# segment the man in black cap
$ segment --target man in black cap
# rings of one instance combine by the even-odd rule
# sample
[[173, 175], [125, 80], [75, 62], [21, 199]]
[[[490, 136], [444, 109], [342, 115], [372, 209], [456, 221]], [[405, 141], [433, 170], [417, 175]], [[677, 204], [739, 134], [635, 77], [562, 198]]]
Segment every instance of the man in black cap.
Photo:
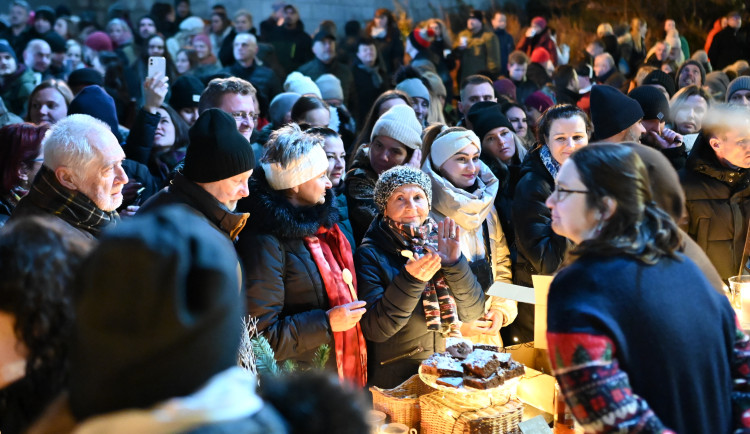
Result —
[[170, 106], [176, 110], [180, 116], [189, 126], [193, 126], [197, 120], [199, 115], [198, 106], [201, 94], [205, 88], [202, 82], [197, 77], [187, 74], [178, 78], [172, 86], [172, 92], [169, 101]]
[[496, 35], [491, 31], [485, 29], [484, 20], [484, 13], [480, 10], [473, 10], [470, 15], [467, 21], [467, 29], [460, 32], [455, 47], [461, 63], [459, 77], [459, 82], [474, 74], [484, 74], [489, 73], [490, 76], [496, 76], [500, 71], [501, 66], [500, 53], [500, 46]]
[[54, 403], [31, 430], [35, 432], [52, 432], [64, 426], [84, 432], [179, 432], [286, 433], [288, 429], [280, 415], [256, 394], [257, 378], [250, 372], [236, 365], [243, 331], [241, 319], [245, 314], [244, 297], [240, 297], [241, 282], [237, 270], [237, 257], [230, 242], [212, 232], [208, 223], [185, 206], [170, 206], [130, 219], [104, 237], [78, 273], [76, 287], [74, 337], [71, 343], [69, 392]]
[[315, 35], [313, 39], [314, 42], [312, 48], [315, 58], [299, 67], [298, 71], [315, 81], [322, 75], [327, 73], [336, 76], [341, 82], [341, 86], [344, 92], [344, 99], [346, 107], [353, 107], [352, 100], [354, 79], [351, 71], [347, 66], [336, 60], [336, 37], [324, 29], [320, 29]]
[[644, 118], [644, 113], [637, 101], [624, 95], [619, 89], [606, 85], [596, 85], [592, 87], [590, 100], [591, 116], [594, 129], [592, 141], [609, 142], [638, 142], [645, 130], [640, 121]]
[[234, 241], [244, 226], [249, 215], [245, 213], [234, 213], [238, 199], [248, 196], [248, 180], [255, 166], [255, 157], [249, 142], [237, 131], [233, 117], [219, 109], [209, 109], [202, 113], [189, 132], [190, 144], [187, 150], [182, 173], [177, 173], [172, 183], [148, 200], [137, 213], [146, 213], [165, 205], [178, 203], [188, 205], [200, 214], [218, 230], [224, 233], [230, 240]]
[[669, 115], [669, 104], [661, 91], [652, 86], [639, 86], [631, 91], [628, 96], [638, 102], [644, 113], [641, 123], [645, 130], [640, 139], [640, 143], [661, 151], [677, 171], [684, 166], [687, 155], [683, 136], [665, 126]]

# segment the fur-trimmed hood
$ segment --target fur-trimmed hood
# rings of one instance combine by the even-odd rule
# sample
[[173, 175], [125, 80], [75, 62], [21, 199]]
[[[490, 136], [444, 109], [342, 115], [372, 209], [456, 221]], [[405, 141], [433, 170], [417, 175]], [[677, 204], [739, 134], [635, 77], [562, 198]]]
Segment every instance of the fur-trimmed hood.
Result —
[[245, 230], [250, 232], [270, 234], [281, 239], [296, 239], [315, 234], [321, 225], [329, 229], [339, 221], [339, 211], [334, 205], [334, 195], [331, 190], [327, 190], [325, 204], [301, 208], [295, 207], [279, 192], [272, 190], [267, 181], [262, 167], [257, 167], [249, 180], [249, 196], [238, 202], [238, 210], [251, 213]]

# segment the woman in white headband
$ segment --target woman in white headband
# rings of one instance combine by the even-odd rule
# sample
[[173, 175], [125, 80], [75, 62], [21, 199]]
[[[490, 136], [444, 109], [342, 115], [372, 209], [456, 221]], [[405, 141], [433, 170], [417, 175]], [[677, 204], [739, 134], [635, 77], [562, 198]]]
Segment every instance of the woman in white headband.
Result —
[[[426, 129], [423, 145], [427, 157], [421, 169], [431, 178], [433, 198], [430, 216], [438, 222], [448, 217], [461, 227], [459, 239], [462, 253], [469, 261], [472, 272], [485, 293], [495, 281], [512, 283], [510, 251], [494, 203], [500, 183], [487, 166], [479, 159], [482, 149], [481, 142], [474, 132], [460, 127], [448, 127], [437, 124]], [[486, 296], [485, 315], [477, 321], [463, 323], [460, 330], [463, 336], [476, 343], [485, 343], [501, 346], [500, 328], [509, 324], [517, 317], [517, 307], [515, 301], [493, 296]]]
[[366, 384], [366, 345], [359, 324], [366, 302], [356, 301], [356, 280], [346, 278], [355, 273], [351, 246], [338, 226], [339, 214], [333, 201], [332, 186], [327, 176], [328, 164], [322, 136], [301, 131], [297, 125], [292, 123], [272, 132], [260, 165], [249, 184], [250, 197], [249, 206], [250, 218], [236, 246], [245, 267], [248, 313], [259, 320], [258, 330], [269, 340], [277, 361], [292, 360], [302, 366], [309, 365], [319, 347], [325, 344], [331, 349], [328, 366], [337, 370], [341, 381], [361, 387]]

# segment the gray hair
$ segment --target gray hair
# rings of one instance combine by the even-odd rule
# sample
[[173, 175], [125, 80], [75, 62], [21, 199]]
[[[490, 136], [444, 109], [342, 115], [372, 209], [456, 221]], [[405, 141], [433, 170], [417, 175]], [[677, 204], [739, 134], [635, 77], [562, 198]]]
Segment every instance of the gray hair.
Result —
[[91, 116], [83, 114], [73, 114], [56, 123], [46, 134], [42, 142], [44, 157], [44, 165], [53, 170], [63, 166], [83, 170], [87, 164], [93, 160], [96, 155], [96, 146], [92, 146], [91, 142], [107, 134], [112, 134], [109, 125]]
[[290, 123], [273, 132], [265, 146], [265, 150], [260, 162], [267, 163], [279, 163], [283, 168], [292, 162], [298, 160], [306, 155], [312, 150], [314, 146], [324, 146], [324, 139], [321, 135], [309, 133], [302, 131], [297, 123]]
[[238, 33], [235, 37], [233, 43], [240, 37], [247, 37], [250, 41], [252, 44], [257, 46], [257, 39], [253, 34], [246, 32], [241, 32], [243, 33]]
[[596, 58], [601, 58], [606, 59], [608, 64], [610, 68], [615, 66], [615, 62], [613, 56], [609, 53], [605, 52], [596, 56]]

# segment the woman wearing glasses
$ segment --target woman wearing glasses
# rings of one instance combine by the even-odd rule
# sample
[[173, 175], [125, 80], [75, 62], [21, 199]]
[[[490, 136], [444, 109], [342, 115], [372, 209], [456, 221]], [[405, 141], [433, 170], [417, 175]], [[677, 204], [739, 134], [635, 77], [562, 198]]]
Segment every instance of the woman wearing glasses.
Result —
[[[569, 246], [569, 242], [566, 238], [554, 233], [551, 226], [551, 215], [544, 203], [553, 191], [554, 183], [560, 167], [576, 149], [587, 145], [592, 128], [588, 117], [581, 109], [571, 105], [558, 105], [546, 110], [539, 122], [538, 144], [527, 156], [521, 168], [521, 177], [517, 185], [512, 210], [512, 220], [515, 228], [518, 253], [516, 267], [514, 271], [514, 282], [521, 285], [532, 286], [531, 274], [553, 274], [559, 267]], [[503, 331], [503, 341], [507, 343], [519, 343], [533, 340], [533, 304], [519, 303], [517, 320]]]
[[601, 144], [576, 151], [560, 168], [555, 189], [546, 202], [551, 212], [551, 226], [555, 233], [575, 244], [563, 268], [551, 284], [548, 301], [547, 338], [552, 366], [567, 403], [586, 432], [730, 432], [750, 426], [750, 393], [746, 387], [750, 378], [750, 340], [741, 330], [728, 300], [716, 291], [693, 261], [678, 252], [681, 240], [676, 224], [654, 201], [645, 164], [631, 147], [614, 144]]

